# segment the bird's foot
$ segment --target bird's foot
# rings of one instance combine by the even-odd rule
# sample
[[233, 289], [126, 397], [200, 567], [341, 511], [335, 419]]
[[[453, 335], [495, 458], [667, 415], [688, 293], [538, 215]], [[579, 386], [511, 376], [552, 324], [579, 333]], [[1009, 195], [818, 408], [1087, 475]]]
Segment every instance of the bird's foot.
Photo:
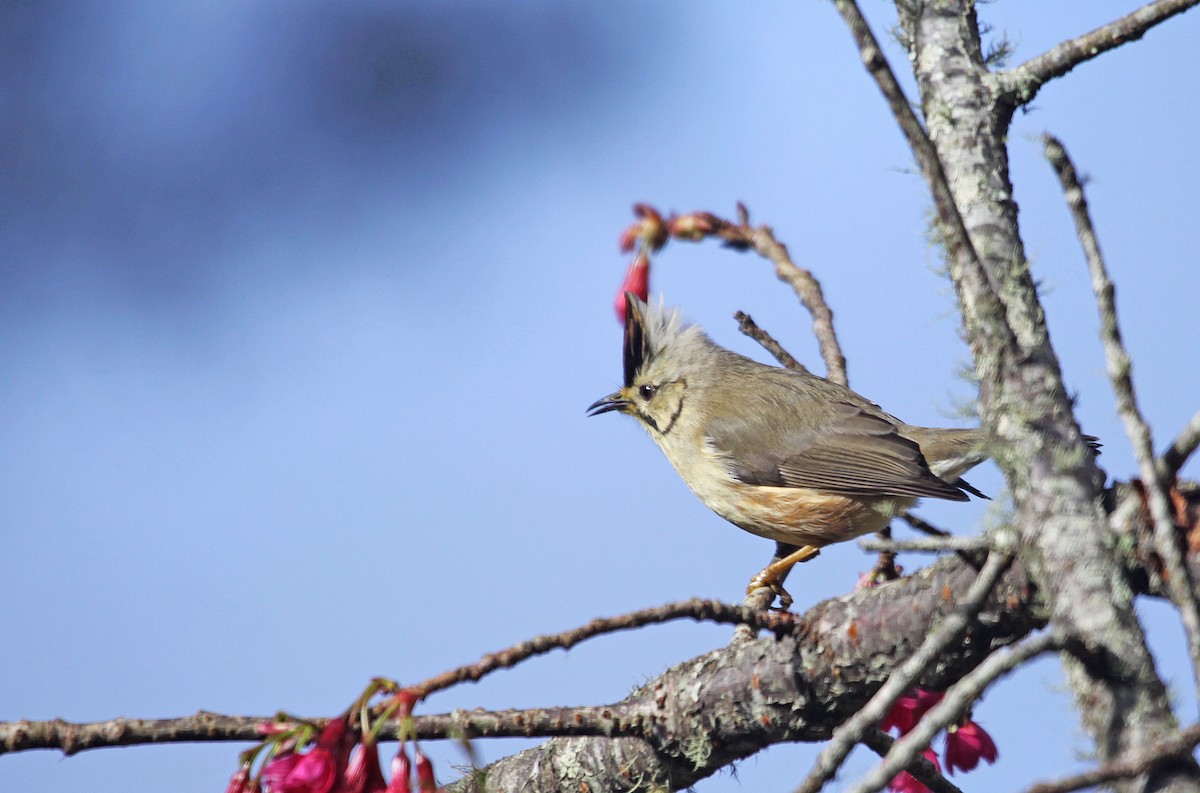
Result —
[[794, 601], [790, 595], [783, 587], [781, 583], [796, 564], [807, 561], [820, 553], [820, 548], [813, 546], [807, 545], [798, 549], [784, 558], [775, 560], [761, 571], [753, 576], [748, 585], [747, 590], [747, 595], [759, 588], [769, 588], [779, 599], [778, 611], [787, 611]]
[[747, 596], [760, 588], [767, 588], [779, 598], [779, 606], [771, 606], [772, 610], [787, 611], [794, 601], [790, 595], [783, 587], [781, 582], [776, 575], [771, 573], [769, 566], [753, 576], [746, 589]]

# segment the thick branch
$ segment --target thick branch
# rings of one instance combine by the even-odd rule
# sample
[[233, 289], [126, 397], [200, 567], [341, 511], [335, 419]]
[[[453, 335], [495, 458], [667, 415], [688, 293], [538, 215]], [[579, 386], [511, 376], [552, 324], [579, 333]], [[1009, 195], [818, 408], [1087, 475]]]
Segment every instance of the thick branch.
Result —
[[1053, 79], [1064, 75], [1079, 65], [1125, 43], [1139, 39], [1152, 27], [1195, 6], [1200, 0], [1157, 0], [1125, 16], [1079, 37], [1066, 41], [1012, 69], [995, 75], [1001, 101], [1018, 106], [1030, 103], [1044, 84]]
[[[1102, 761], [1173, 737], [1178, 731], [1165, 686], [1156, 671], [1133, 607], [1132, 594], [1122, 579], [1122, 563], [1099, 505], [1103, 478], [1079, 430], [1020, 238], [1008, 167], [1006, 137], [1012, 109], [996, 102], [981, 49], [974, 3], [969, 0], [929, 0], [903, 5], [902, 20], [912, 46], [911, 58], [930, 137], [935, 142], [957, 205], [964, 210], [976, 251], [982, 252], [986, 278], [977, 278], [974, 261], [961, 262], [961, 253], [950, 249], [950, 266], [980, 382], [980, 412], [1012, 495], [1024, 562], [1043, 593], [1052, 626], [1063, 634], [1077, 636], [1106, 660], [1086, 665], [1066, 656], [1063, 663], [1085, 726]], [[1200, 790], [1200, 768], [1173, 769], [1140, 788], [1130, 783], [1122, 790]], [[1004, 314], [989, 308], [998, 294]]]

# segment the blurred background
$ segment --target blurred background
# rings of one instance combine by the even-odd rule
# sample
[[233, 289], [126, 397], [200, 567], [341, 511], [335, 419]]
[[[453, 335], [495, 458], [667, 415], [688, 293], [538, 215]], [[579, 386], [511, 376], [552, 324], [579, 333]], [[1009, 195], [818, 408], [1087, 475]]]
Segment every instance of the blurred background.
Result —
[[[625, 417], [584, 418], [584, 407], [620, 383], [620, 330], [610, 305], [626, 264], [615, 243], [635, 201], [731, 216], [740, 199], [822, 280], [847, 355], [852, 386], [911, 423], [954, 424], [972, 397], [952, 292], [926, 235], [931, 203], [902, 138], [828, 3], [545, 2], [9, 2], [0, 6], [0, 573], [5, 589], [0, 720], [184, 716], [195, 712], [335, 714], [376, 674], [413, 682], [533, 635], [692, 595], [736, 601], [773, 546], [724, 523], [694, 499], [641, 429]], [[1027, 247], [1084, 429], [1105, 441], [1103, 464], [1118, 478], [1135, 470], [1106, 379], [1086, 270], [1055, 177], [1040, 155], [1040, 132], [1059, 134], [1089, 181], [1089, 199], [1114, 278], [1142, 405], [1162, 448], [1200, 405], [1195, 135], [1200, 107], [1179, 77], [1194, 72], [1200, 14], [1188, 14], [1050, 84], [1012, 127], [1013, 178]], [[420, 711], [607, 703], [674, 664], [727, 642], [728, 628], [680, 623], [592, 641], [433, 697]], [[732, 348], [765, 359], [729, 317], [742, 308], [816, 370], [821, 366], [806, 314], [764, 261], [709, 245], [672, 243], [656, 261], [651, 287]], [[973, 790], [1010, 790], [1084, 766], [1088, 745], [1053, 659], [1000, 682], [974, 713], [1000, 744], [1001, 763], [966, 778]], [[0, 757], [0, 790], [222, 790], [244, 745], [209, 743]], [[981, 4], [991, 41], [1008, 36], [1018, 62], [1133, 9], [1137, 2]], [[806, 773], [819, 746], [777, 746], [695, 786], [698, 792], [790, 790]], [[791, 576], [796, 611], [849, 591], [874, 558], [846, 543]], [[1181, 718], [1196, 719], [1180, 630], [1169, 608], [1147, 601], [1142, 610], [1163, 675], [1180, 686]], [[929, 504], [920, 514], [962, 535], [980, 531], [987, 505]], [[453, 746], [429, 745], [443, 781], [464, 758]], [[475, 742], [486, 762], [531, 744], [510, 740]], [[895, 22], [886, 3], [864, 4], [881, 39]], [[998, 497], [1003, 483], [990, 465], [970, 481]], [[860, 751], [841, 776], [847, 780], [875, 762]], [[904, 78], [905, 56], [889, 39], [889, 55]]]

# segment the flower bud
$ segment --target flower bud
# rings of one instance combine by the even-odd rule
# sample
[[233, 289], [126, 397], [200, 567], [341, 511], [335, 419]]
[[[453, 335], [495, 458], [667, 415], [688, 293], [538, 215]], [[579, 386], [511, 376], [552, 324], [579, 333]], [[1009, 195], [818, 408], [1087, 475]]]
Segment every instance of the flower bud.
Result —
[[650, 261], [646, 254], [642, 253], [635, 257], [627, 269], [624, 279], [614, 301], [614, 308], [619, 323], [624, 323], [626, 307], [626, 292], [632, 293], [644, 302], [648, 299], [649, 287]]

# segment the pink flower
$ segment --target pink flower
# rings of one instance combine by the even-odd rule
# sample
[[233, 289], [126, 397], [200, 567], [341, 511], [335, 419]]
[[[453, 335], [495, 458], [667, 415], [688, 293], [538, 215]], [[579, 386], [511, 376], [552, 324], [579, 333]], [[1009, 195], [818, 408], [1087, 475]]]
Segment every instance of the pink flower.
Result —
[[913, 691], [900, 697], [878, 727], [885, 732], [895, 727], [900, 736], [907, 734], [919, 721], [922, 716], [942, 699], [944, 694], [940, 692], [929, 691], [916, 687]]
[[418, 788], [421, 793], [436, 793], [437, 787], [431, 761], [418, 748], [416, 751], [416, 772], [418, 783]]
[[338, 790], [339, 793], [383, 793], [388, 786], [380, 765], [378, 750], [374, 742], [364, 741], [350, 759]]
[[650, 259], [643, 253], [639, 253], [633, 260], [629, 266], [614, 302], [614, 307], [619, 322], [623, 324], [625, 320], [626, 304], [626, 292], [632, 293], [644, 302], [648, 299], [649, 287]]
[[275, 757], [263, 768], [262, 779], [269, 793], [328, 793], [345, 770], [350, 747], [346, 741], [347, 725], [345, 717], [331, 720], [324, 729], [315, 747], [305, 754], [288, 753]]
[[[894, 793], [930, 793], [929, 788], [914, 777], [907, 771], [903, 771], [892, 779], [888, 787]], [[922, 753], [940, 773], [941, 768], [935, 752], [931, 749], [926, 749]]]
[[957, 727], [950, 727], [946, 735], [946, 746], [945, 753], [947, 769], [952, 775], [957, 767], [966, 773], [977, 767], [980, 759], [986, 760], [991, 765], [998, 759], [998, 750], [991, 736], [981, 727], [973, 721], [969, 721], [965, 724]]
[[251, 767], [247, 764], [242, 766], [231, 778], [226, 793], [246, 793], [249, 787]]
[[385, 793], [411, 793], [411, 763], [403, 742], [399, 747], [391, 766], [392, 779], [387, 788]]

